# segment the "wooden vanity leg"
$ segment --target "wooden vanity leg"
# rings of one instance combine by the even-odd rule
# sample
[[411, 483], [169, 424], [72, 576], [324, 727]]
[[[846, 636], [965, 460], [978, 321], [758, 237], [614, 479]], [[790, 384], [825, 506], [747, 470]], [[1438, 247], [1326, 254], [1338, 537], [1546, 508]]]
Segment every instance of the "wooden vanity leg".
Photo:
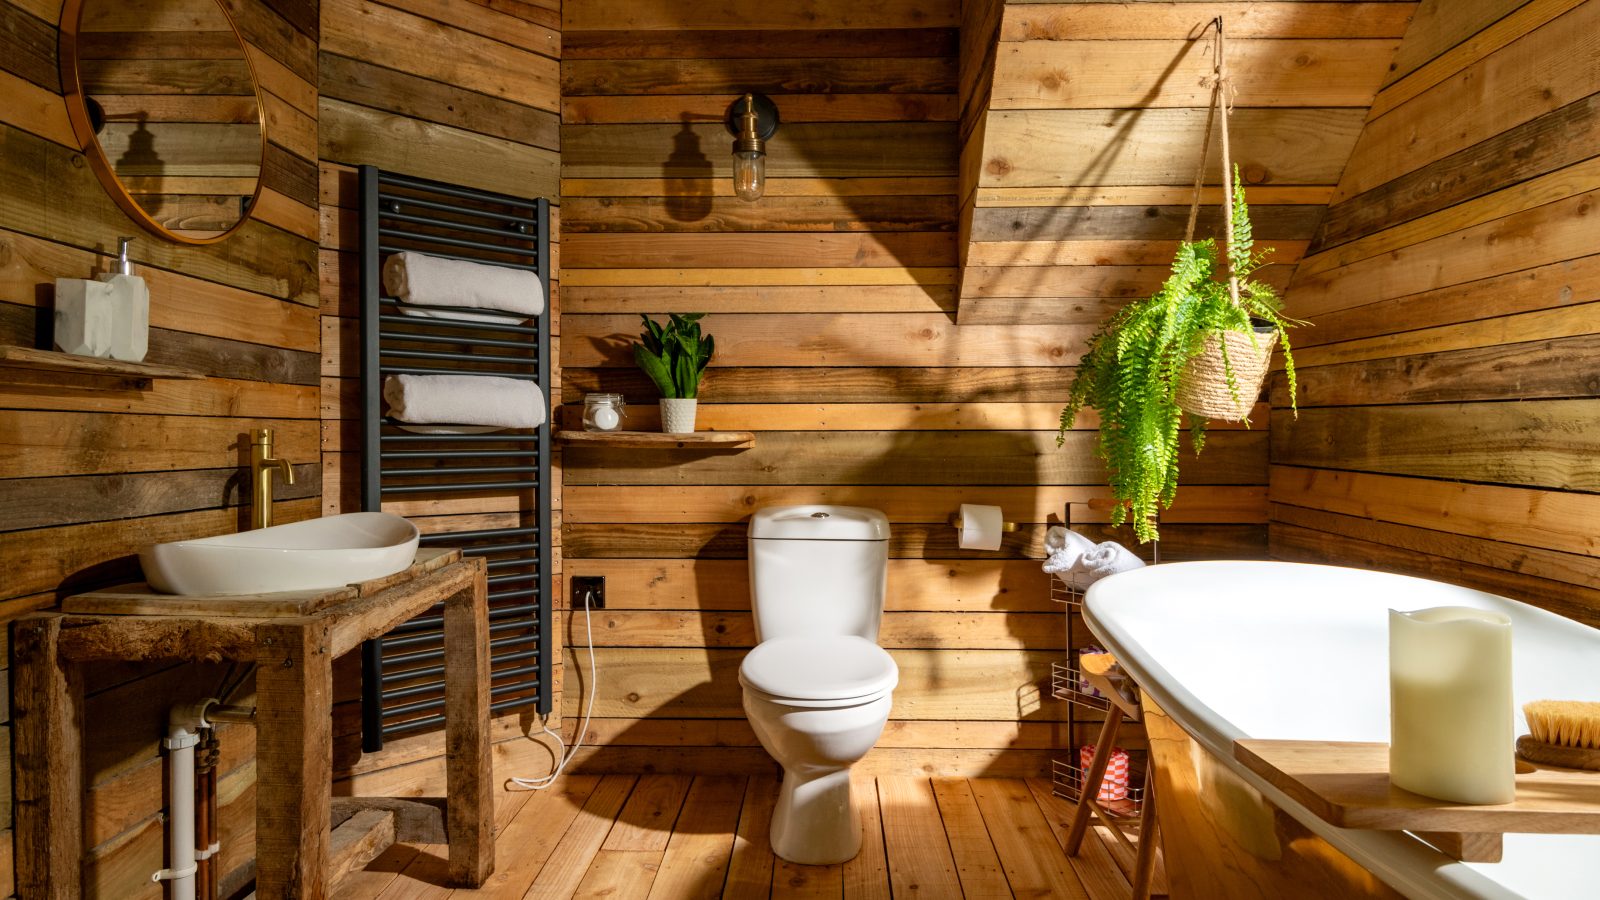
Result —
[[332, 678], [327, 624], [318, 618], [267, 623], [257, 627], [256, 815], [257, 897], [261, 900], [322, 900], [327, 894], [332, 768]]
[[1100, 786], [1113, 749], [1123, 716], [1120, 710], [1114, 706], [1105, 712], [1105, 719], [1096, 742], [1094, 755], [1088, 769], [1082, 773], [1082, 789], [1079, 803], [1074, 813], [1065, 845], [1066, 852], [1070, 857], [1077, 854], [1093, 813], [1089, 801], [1097, 798]]
[[463, 887], [481, 886], [495, 868], [493, 777], [489, 737], [490, 675], [488, 635], [486, 569], [481, 560], [473, 560], [477, 564], [471, 587], [449, 597], [445, 602], [444, 617], [446, 704], [446, 773], [447, 781], [446, 824], [449, 847], [448, 876], [450, 883]]
[[59, 617], [27, 618], [16, 623], [13, 638], [13, 723], [15, 747], [15, 887], [18, 897], [72, 900], [81, 896], [82, 826], [82, 680], [78, 669], [58, 655]]

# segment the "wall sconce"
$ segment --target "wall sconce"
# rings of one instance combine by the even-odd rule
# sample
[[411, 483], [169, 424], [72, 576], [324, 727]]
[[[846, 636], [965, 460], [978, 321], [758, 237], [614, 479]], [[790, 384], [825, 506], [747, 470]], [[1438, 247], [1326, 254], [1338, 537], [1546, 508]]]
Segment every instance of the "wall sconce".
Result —
[[779, 124], [778, 109], [771, 99], [762, 94], [751, 92], [735, 100], [728, 108], [725, 125], [735, 139], [732, 146], [733, 158], [733, 175], [735, 194], [743, 201], [756, 201], [764, 194], [766, 142], [777, 131]]

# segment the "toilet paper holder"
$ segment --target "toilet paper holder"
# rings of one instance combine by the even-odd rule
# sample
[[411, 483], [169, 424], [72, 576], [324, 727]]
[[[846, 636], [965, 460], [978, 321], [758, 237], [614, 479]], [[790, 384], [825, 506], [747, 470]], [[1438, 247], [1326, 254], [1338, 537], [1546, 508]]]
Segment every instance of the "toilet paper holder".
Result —
[[[959, 530], [963, 527], [963, 520], [959, 512], [950, 513], [948, 520], [949, 525]], [[1001, 527], [1002, 532], [1011, 533], [1018, 531], [1018, 523], [1009, 521], [1003, 521]]]

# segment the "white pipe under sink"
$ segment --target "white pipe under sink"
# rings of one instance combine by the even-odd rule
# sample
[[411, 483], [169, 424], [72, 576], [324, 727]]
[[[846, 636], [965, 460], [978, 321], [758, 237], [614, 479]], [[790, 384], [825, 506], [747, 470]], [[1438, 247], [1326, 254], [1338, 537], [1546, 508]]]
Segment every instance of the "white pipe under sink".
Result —
[[168, 734], [161, 743], [169, 751], [168, 770], [168, 792], [170, 805], [167, 818], [169, 855], [167, 867], [153, 874], [152, 881], [159, 882], [165, 880], [171, 881], [171, 900], [194, 900], [196, 864], [195, 847], [195, 747], [200, 741], [199, 730], [206, 726], [203, 710], [215, 700], [206, 700], [200, 704], [175, 707], [170, 713]]
[[154, 873], [151, 878], [152, 882], [171, 881], [170, 900], [195, 900], [197, 864], [200, 859], [215, 857], [221, 848], [215, 843], [201, 851], [196, 847], [195, 772], [195, 748], [201, 741], [201, 731], [214, 728], [217, 723], [254, 724], [254, 708], [224, 705], [218, 698], [206, 698], [195, 703], [176, 706], [170, 711], [168, 732], [161, 745], [169, 751], [167, 784], [170, 804], [167, 819], [169, 854], [166, 867]]

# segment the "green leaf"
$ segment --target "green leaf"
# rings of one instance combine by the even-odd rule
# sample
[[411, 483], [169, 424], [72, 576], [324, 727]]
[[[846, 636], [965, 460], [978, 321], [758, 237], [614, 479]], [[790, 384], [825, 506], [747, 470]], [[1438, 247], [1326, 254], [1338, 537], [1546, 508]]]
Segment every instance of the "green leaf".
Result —
[[674, 360], [673, 378], [679, 390], [679, 396], [686, 398], [695, 398], [697, 394], [698, 382], [699, 378], [694, 359], [688, 356], [679, 356]]
[[714, 343], [710, 335], [703, 335], [699, 321], [705, 313], [668, 313], [666, 324], [659, 324], [641, 313], [644, 329], [634, 347], [635, 361], [666, 398], [696, 398], [699, 381], [714, 352]]
[[665, 360], [657, 354], [652, 352], [642, 344], [634, 344], [634, 357], [637, 365], [655, 385], [663, 398], [674, 398], [678, 396], [674, 386], [673, 377]]
[[703, 372], [707, 367], [714, 354], [714, 336], [707, 335], [701, 344], [697, 370]]

